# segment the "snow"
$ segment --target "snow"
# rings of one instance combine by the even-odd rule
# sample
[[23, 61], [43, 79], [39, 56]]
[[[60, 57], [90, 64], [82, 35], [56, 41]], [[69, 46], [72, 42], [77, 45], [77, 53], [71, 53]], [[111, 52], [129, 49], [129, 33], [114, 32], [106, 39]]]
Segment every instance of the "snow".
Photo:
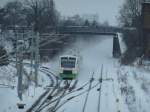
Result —
[[[108, 78], [112, 78], [114, 80], [112, 81], [103, 81], [102, 85], [101, 96], [101, 111], [106, 112], [114, 112], [118, 111], [125, 112], [142, 112], [140, 111], [148, 112], [148, 106], [150, 103], [146, 100], [148, 97], [140, 87], [142, 84], [139, 83], [139, 81], [135, 81], [134, 76], [133, 78], [134, 74], [133, 70], [140, 74], [140, 70], [135, 67], [127, 66], [121, 66], [118, 61], [120, 61], [118, 59], [114, 59], [112, 58], [112, 54], [113, 38], [110, 36], [98, 36], [92, 38], [97, 38], [90, 41], [84, 40], [82, 39], [77, 42], [72, 47], [67, 49], [67, 51], [60, 55], [64, 55], [70, 49], [79, 49], [82, 60], [80, 67], [80, 72], [78, 76], [78, 83], [77, 87], [79, 87], [89, 80], [92, 75], [92, 72], [94, 72], [94, 76], [95, 80], [93, 84], [91, 85], [95, 85], [98, 81], [97, 80], [99, 79], [101, 71], [101, 67], [103, 64], [104, 68], [103, 73], [103, 77], [104, 79]], [[59, 109], [58, 112], [81, 112], [83, 108], [84, 103], [86, 94], [83, 95], [78, 97], [72, 100]], [[97, 90], [99, 88], [97, 87], [90, 91], [86, 107], [85, 112], [97, 112], [98, 104], [98, 96], [99, 94]], [[118, 71], [121, 71], [123, 75], [128, 78], [127, 79], [127, 84], [122, 82], [119, 82], [118, 75]], [[119, 39], [121, 46], [122, 53], [124, 53], [126, 49], [126, 47], [124, 43], [123, 42], [121, 34], [119, 34]], [[130, 91], [130, 87], [132, 88], [130, 93], [127, 92], [125, 95], [121, 93], [121, 89], [120, 88], [124, 87], [128, 86], [127, 91]], [[56, 66], [58, 63], [57, 61], [47, 64], [56, 70]], [[128, 72], [129, 73], [127, 76], [124, 74]], [[75, 94], [69, 96], [72, 96], [77, 94], [79, 93], [75, 93]], [[143, 72], [141, 73], [146, 74], [144, 70]], [[144, 76], [141, 76], [142, 78], [146, 76]], [[84, 90], [86, 89], [88, 88], [84, 88]], [[148, 77], [150, 78], [150, 76], [147, 76]], [[65, 97], [67, 98], [66, 99], [70, 97]], [[135, 101], [133, 100], [136, 99]]]
[[[116, 60], [112, 58], [112, 37], [103, 37], [103, 39], [101, 39], [102, 37], [96, 41], [89, 43], [87, 43], [81, 53], [83, 60], [81, 70], [78, 76], [79, 83], [78, 85], [80, 85], [80, 83], [87, 81], [91, 76], [92, 72], [96, 72], [94, 74], [95, 79], [99, 80], [97, 79], [100, 77], [101, 67], [103, 64], [104, 68], [104, 72], [110, 73], [108, 75], [107, 73], [107, 78], [114, 78], [115, 73], [114, 75], [115, 70], [113, 70], [114, 66]], [[111, 111], [117, 111], [116, 108], [116, 99], [113, 92], [112, 86], [113, 82], [109, 81], [111, 82], [104, 82], [102, 86], [101, 103], [101, 111], [105, 111], [106, 112], [106, 108], [108, 112]], [[96, 112], [98, 107], [98, 92], [96, 87], [95, 89], [91, 91], [89, 97], [87, 105], [86, 111], [91, 112], [91, 111]], [[74, 103], [76, 110], [75, 108], [75, 112], [79, 105], [79, 107], [80, 107], [78, 111], [82, 111], [81, 110], [83, 106], [84, 100], [85, 99], [83, 95], [82, 98], [79, 98], [81, 102], [79, 103]], [[71, 108], [66, 108], [68, 109], [64, 112], [69, 112], [73, 109]], [[68, 107], [69, 104], [64, 107], [64, 108]], [[103, 78], [106, 78], [106, 75], [104, 75]], [[72, 112], [74, 112], [73, 110]]]
[[[80, 40], [71, 48], [69, 49], [74, 49], [74, 46], [76, 49], [80, 49], [80, 54], [82, 58], [82, 61], [80, 66], [80, 70], [77, 80], [78, 78], [78, 83], [77, 87], [79, 87], [85, 83], [85, 82], [89, 81], [91, 76], [92, 76], [92, 72], [94, 72], [94, 76], [95, 80], [93, 84], [91, 85], [95, 85], [97, 83], [100, 76], [101, 71], [101, 67], [103, 64], [104, 68], [104, 74], [103, 78], [105, 79], [108, 78], [112, 78], [115, 80], [113, 81], [104, 81], [102, 85], [101, 104], [101, 111], [109, 112], [110, 111], [117, 111], [120, 109], [121, 109], [126, 112], [128, 112], [128, 109], [126, 109], [126, 106], [122, 100], [118, 103], [116, 101], [117, 98], [121, 99], [121, 94], [117, 92], [120, 90], [118, 84], [116, 72], [118, 68], [119, 65], [117, 61], [119, 60], [117, 60], [112, 58], [112, 54], [113, 38], [110, 36], [98, 36], [96, 37], [92, 37], [96, 39], [94, 39], [90, 41], [84, 40]], [[65, 112], [81, 112], [84, 104], [85, 98], [85, 94], [82, 96], [78, 97], [74, 99], [68, 103], [57, 112], [61, 112], [63, 110], [65, 110]], [[90, 111], [96, 112], [98, 107], [98, 96], [99, 92], [97, 91], [98, 87], [96, 87], [91, 91], [89, 96], [86, 108], [86, 112], [92, 112]], [[58, 61], [54, 64], [57, 65]], [[49, 66], [53, 66], [51, 65], [49, 64]], [[66, 53], [65, 51], [64, 55]]]
[[[77, 88], [89, 81], [92, 76], [92, 73], [94, 73], [94, 81], [91, 86], [93, 86], [98, 83], [98, 79], [100, 78], [102, 65], [103, 65], [103, 79], [114, 79], [112, 80], [103, 80], [101, 91], [101, 101], [100, 103], [101, 111], [104, 112], [149, 112], [150, 98], [150, 80], [149, 71], [145, 71], [144, 69], [132, 66], [123, 66], [119, 64], [119, 59], [114, 59], [112, 56], [113, 36], [93, 36], [91, 40], [85, 39], [80, 39], [58, 56], [56, 57], [48, 63], [43, 63], [42, 65], [47, 67], [51, 69], [53, 73], [59, 73], [59, 57], [68, 53], [73, 50], [78, 52], [82, 59], [80, 63], [80, 71], [77, 78], [78, 80]], [[0, 106], [0, 112], [24, 112], [25, 109], [19, 111], [16, 106], [19, 100], [16, 92], [16, 88], [13, 90], [8, 88], [0, 89], [0, 98], [3, 102]], [[24, 101], [26, 105], [26, 108], [32, 105], [33, 102], [45, 91], [43, 88], [50, 83], [47, 78], [43, 73], [40, 73], [40, 82], [43, 87], [34, 88], [34, 85], [31, 85], [30, 88], [31, 94], [25, 93], [24, 96]], [[57, 112], [82, 112], [83, 106], [85, 101], [86, 93], [73, 99], [67, 103], [62, 107]], [[98, 112], [98, 103], [99, 91], [97, 91], [99, 85], [92, 89], [89, 94], [86, 107], [84, 112]], [[78, 94], [88, 89], [89, 84], [82, 90], [71, 94], [65, 97], [60, 103], [61, 105], [66, 99]], [[11, 69], [6, 67], [8, 72], [10, 71], [11, 76], [14, 76], [15, 71]], [[121, 44], [121, 48], [124, 53], [125, 47], [124, 42], [120, 41]], [[4, 70], [2, 67], [0, 70], [0, 76], [3, 75]], [[118, 37], [121, 41], [121, 36]]]
[[125, 44], [123, 40], [123, 36], [122, 33], [117, 33], [118, 35], [119, 40], [120, 44], [121, 52], [122, 54], [125, 53], [126, 49], [127, 51], [127, 46]]
[[[16, 68], [15, 70], [14, 66], [8, 65], [10, 66], [5, 66], [0, 68], [0, 84], [3, 84], [11, 86], [15, 86], [14, 88], [8, 87], [0, 86], [0, 98], [2, 102], [0, 106], [0, 112], [23, 112], [29, 108], [38, 98], [45, 90], [44, 89], [48, 84], [49, 86], [49, 81], [47, 76], [44, 75], [46, 74], [40, 73], [39, 79], [39, 83], [44, 86], [40, 87], [36, 87], [35, 89], [35, 86], [32, 82], [30, 85], [28, 90], [24, 92], [23, 97], [23, 101], [20, 101], [17, 94], [17, 80], [18, 80], [16, 76]], [[21, 110], [19, 110], [17, 104], [25, 104], [25, 108]]]

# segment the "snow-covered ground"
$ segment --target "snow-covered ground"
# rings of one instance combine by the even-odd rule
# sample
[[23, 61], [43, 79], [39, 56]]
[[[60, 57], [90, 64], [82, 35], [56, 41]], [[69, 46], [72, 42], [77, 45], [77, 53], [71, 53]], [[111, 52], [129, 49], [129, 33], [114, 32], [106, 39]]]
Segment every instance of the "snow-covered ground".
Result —
[[[78, 76], [78, 81], [79, 79], [78, 86], [79, 86], [88, 81], [89, 81], [91, 76], [92, 76], [92, 72], [94, 72], [94, 76], [95, 80], [93, 84], [94, 86], [96, 82], [97, 83], [101, 73], [101, 67], [103, 64], [103, 79], [111, 78], [115, 80], [113, 81], [103, 81], [101, 91], [101, 104], [100, 102], [101, 107], [101, 111], [106, 112], [116, 112], [121, 109], [121, 111], [128, 112], [128, 110], [122, 99], [119, 89], [118, 81], [117, 80], [117, 76], [116, 72], [119, 67], [119, 65], [117, 62], [118, 60], [112, 58], [112, 53], [113, 39], [110, 35], [109, 37], [104, 36], [98, 36], [96, 39], [90, 42], [86, 42], [80, 41], [80, 44], [76, 43], [80, 50], [81, 49], [80, 55], [81, 55], [83, 60], [82, 61], [79, 75]], [[61, 110], [60, 108], [60, 112], [65, 109], [65, 112], [81, 112], [83, 108], [86, 93], [84, 95], [73, 100], [69, 103], [65, 105]], [[97, 112], [98, 110], [98, 99], [99, 93], [97, 90], [99, 86], [91, 91], [90, 91], [90, 92], [85, 111], [88, 112]], [[120, 99], [120, 103], [116, 102], [117, 99]]]
[[[68, 48], [65, 52], [59, 55], [66, 54], [70, 52], [70, 50], [76, 51], [77, 50], [79, 54], [82, 58], [80, 65], [80, 71], [77, 78], [78, 80], [77, 88], [89, 81], [94, 72], [94, 81], [91, 86], [93, 86], [98, 83], [98, 79], [100, 78], [102, 65], [103, 65], [103, 79], [101, 90], [101, 100], [100, 105], [98, 105], [99, 93], [98, 88], [99, 90], [99, 85], [90, 91], [86, 107], [84, 112], [98, 112], [98, 107], [100, 106], [102, 112], [149, 112], [150, 98], [150, 79], [149, 72], [142, 69], [139, 69], [135, 67], [127, 66], [120, 66], [118, 59], [112, 58], [112, 54], [113, 38], [110, 36], [97, 36], [90, 40], [81, 39], [75, 43], [72, 47]], [[20, 111], [16, 109], [16, 104], [18, 100], [16, 91], [6, 88], [4, 89], [0, 89], [0, 98], [2, 102], [0, 106], [0, 112], [24, 112], [24, 110]], [[85, 101], [86, 93], [73, 99], [67, 103], [62, 107], [57, 112], [83, 112], [83, 106]], [[44, 90], [41, 88], [37, 88], [35, 93], [35, 97], [28, 97], [28, 95], [25, 96], [25, 101], [27, 104], [27, 106], [31, 105], [35, 100]], [[58, 63], [59, 56], [56, 57], [56, 58], [48, 63], [42, 65], [46, 66], [56, 73], [58, 72]], [[70, 95], [65, 97], [60, 104], [68, 98], [72, 96], [76, 95], [85, 90], [89, 88], [86, 86], [83, 90], [74, 93]], [[104, 80], [106, 79], [114, 79], [112, 80]], [[122, 48], [122, 43], [121, 46]]]
[[[44, 87], [45, 87], [50, 84], [48, 77], [44, 74], [40, 72], [39, 80], [39, 84], [43, 86], [41, 87], [36, 87], [35, 89], [35, 85], [32, 83], [30, 84], [29, 89], [24, 92], [23, 97], [23, 101], [20, 101], [18, 97], [17, 90], [17, 82], [18, 80], [16, 76], [16, 68], [15, 70], [14, 66], [8, 65], [10, 66], [5, 66], [0, 68], [0, 112], [23, 112], [29, 108], [38, 98], [45, 90]], [[21, 110], [19, 110], [17, 105], [18, 103], [21, 104], [25, 104], [25, 108]]]
[[[119, 62], [118, 61], [120, 60], [112, 58], [112, 54], [113, 38], [110, 36], [97, 36], [97, 38], [96, 38], [91, 41], [84, 40], [82, 39], [77, 42], [73, 47], [67, 49], [65, 53], [62, 54], [66, 54], [70, 49], [79, 49], [82, 60], [80, 67], [80, 71], [77, 80], [78, 78], [78, 83], [77, 88], [79, 87], [88, 81], [89, 81], [92, 74], [94, 71], [94, 76], [95, 80], [92, 85], [94, 86], [97, 83], [101, 73], [101, 67], [103, 64], [103, 79], [113, 79], [113, 81], [103, 81], [102, 85], [101, 94], [101, 104], [100, 102], [101, 111], [104, 112], [149, 112], [148, 104], [149, 106], [150, 104], [149, 99], [150, 86], [149, 88], [150, 82], [150, 77], [147, 72], [143, 70], [139, 70], [138, 68], [129, 66], [120, 66]], [[60, 112], [82, 112], [83, 110], [84, 103], [85, 101], [86, 93], [74, 99], [67, 103], [61, 108], [57, 111]], [[85, 112], [98, 112], [98, 100], [99, 92], [96, 90], [100, 87], [99, 86], [90, 91], [87, 103], [85, 110]], [[51, 67], [52, 69], [57, 70], [58, 65], [58, 61], [53, 61], [46, 65], [47, 66]], [[119, 37], [121, 45], [122, 53], [125, 52], [126, 48], [121, 38], [122, 37]], [[69, 96], [71, 96], [77, 95], [79, 92], [76, 93]], [[83, 91], [88, 88], [87, 86]], [[56, 57], [56, 60], [58, 60], [58, 57]], [[63, 103], [63, 101], [59, 104]], [[65, 97], [67, 98], [66, 99], [70, 97]]]

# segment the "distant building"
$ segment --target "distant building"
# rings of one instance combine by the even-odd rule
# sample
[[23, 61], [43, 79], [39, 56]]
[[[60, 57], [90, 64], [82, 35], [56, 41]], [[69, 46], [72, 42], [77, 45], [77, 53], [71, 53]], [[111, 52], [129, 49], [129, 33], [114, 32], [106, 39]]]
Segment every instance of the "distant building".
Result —
[[99, 17], [97, 14], [86, 14], [81, 17], [85, 20], [88, 20], [89, 22], [98, 21]]
[[144, 3], [150, 3], [150, 0], [143, 0]]

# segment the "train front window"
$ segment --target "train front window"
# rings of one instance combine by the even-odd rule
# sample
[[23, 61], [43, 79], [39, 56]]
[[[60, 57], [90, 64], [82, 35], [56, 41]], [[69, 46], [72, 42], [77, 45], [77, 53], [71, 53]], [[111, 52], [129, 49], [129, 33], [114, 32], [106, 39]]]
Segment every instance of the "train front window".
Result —
[[68, 68], [75, 68], [76, 58], [61, 58], [61, 67]]

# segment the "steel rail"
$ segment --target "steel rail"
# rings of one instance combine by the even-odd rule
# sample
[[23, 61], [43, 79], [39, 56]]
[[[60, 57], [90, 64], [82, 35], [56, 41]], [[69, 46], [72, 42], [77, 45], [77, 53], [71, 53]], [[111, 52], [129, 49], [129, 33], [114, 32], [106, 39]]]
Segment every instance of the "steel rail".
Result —
[[[79, 95], [72, 96], [66, 100], [55, 109], [55, 112], [59, 109], [64, 105], [70, 101], [71, 100], [75, 98], [84, 94], [88, 92], [88, 89], [84, 91], [83, 92], [78, 94]], [[99, 85], [99, 81], [98, 83], [93, 86], [92, 86], [90, 91], [97, 87]]]
[[50, 112], [53, 111], [51, 112], [56, 112], [53, 110], [55, 110], [61, 101], [63, 97], [67, 91], [70, 86], [70, 85], [72, 81], [68, 82], [70, 83], [67, 82], [67, 84], [65, 88], [64, 89], [63, 93], [62, 94], [59, 98], [56, 103], [52, 108], [48, 109]]
[[[49, 96], [52, 92], [53, 94], [54, 89], [50, 92], [51, 89], [48, 89], [48, 90], [44, 92], [34, 104], [25, 112], [33, 112], [31, 111], [36, 110], [36, 107], [40, 104], [45, 96]], [[53, 82], [53, 80], [49, 75], [50, 80]], [[44, 103], [45, 101], [46, 100], [43, 101]], [[41, 72], [43, 72], [42, 70]], [[47, 74], [46, 72], [45, 74]], [[50, 94], [49, 95], [49, 93], [50, 93]], [[46, 99], [47, 99], [47, 98], [46, 97]]]
[[103, 66], [102, 64], [101, 71], [101, 72], [99, 80], [100, 85], [99, 86], [99, 90], [98, 103], [98, 107], [97, 112], [101, 112], [100, 111], [101, 105], [100, 107], [101, 101], [101, 96], [102, 88], [102, 84], [103, 78], [102, 80], [103, 76]]
[[94, 76], [94, 72], [93, 71], [92, 77], [91, 77], [89, 86], [87, 94], [85, 100], [84, 105], [82, 111], [83, 112], [85, 112], [85, 110], [87, 103], [89, 95], [91, 89], [92, 83], [94, 79], [93, 76]]
[[[50, 102], [52, 100], [54, 96], [53, 93], [58, 89], [59, 91], [59, 87], [56, 85], [53, 89], [51, 93], [49, 93], [49, 94], [45, 100], [44, 102], [43, 100], [43, 103], [37, 108], [35, 112], [39, 112], [42, 111], [46, 106], [47, 108], [46, 100], [49, 99]], [[59, 86], [61, 82], [60, 80], [59, 84]], [[55, 93], [55, 95], [56, 95], [56, 94]]]

